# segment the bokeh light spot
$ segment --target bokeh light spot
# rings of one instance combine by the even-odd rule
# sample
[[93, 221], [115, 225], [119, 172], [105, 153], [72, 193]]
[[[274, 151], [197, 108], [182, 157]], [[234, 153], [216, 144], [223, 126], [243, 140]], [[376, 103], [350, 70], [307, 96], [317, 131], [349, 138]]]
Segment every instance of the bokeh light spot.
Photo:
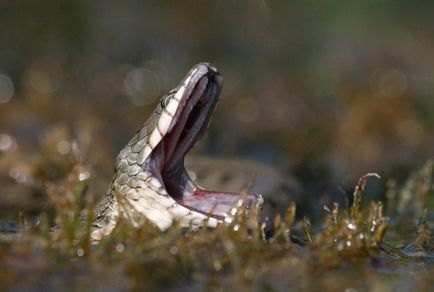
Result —
[[0, 74], [0, 104], [6, 103], [11, 99], [14, 94], [14, 88], [12, 80], [7, 76], [2, 74]]
[[27, 179], [27, 177], [25, 173], [18, 168], [14, 167], [12, 167], [9, 171], [9, 175], [19, 183], [23, 184], [26, 183]]
[[238, 102], [235, 108], [237, 109], [236, 115], [239, 121], [243, 123], [250, 123], [256, 120], [258, 116], [258, 112], [259, 112], [257, 101], [253, 99], [247, 98], [243, 98], [238, 101]]
[[380, 71], [376, 74], [376, 78], [377, 88], [380, 94], [385, 97], [390, 98], [398, 97], [404, 94], [407, 89], [407, 78], [405, 74], [401, 71], [394, 69], [388, 69]]
[[178, 248], [176, 246], [172, 246], [170, 249], [170, 253], [174, 255], [178, 253]]
[[64, 155], [69, 153], [71, 149], [70, 143], [69, 142], [65, 140], [62, 140], [57, 143], [57, 150], [60, 154], [64, 154]]
[[152, 71], [145, 68], [137, 68], [130, 71], [126, 76], [124, 80], [124, 90], [127, 95], [133, 104], [138, 105], [143, 105], [148, 104], [154, 101], [156, 97], [160, 95], [161, 88], [160, 83], [160, 78], [157, 74]]
[[49, 61], [45, 59], [39, 59], [34, 62], [31, 66], [28, 72], [28, 79], [31, 87], [37, 92], [44, 95], [48, 95], [54, 92], [59, 88], [61, 81], [62, 76], [61, 71], [58, 64]]
[[9, 149], [13, 146], [14, 142], [11, 136], [7, 134], [0, 134], [0, 151], [5, 151]]
[[118, 253], [122, 253], [125, 249], [125, 247], [122, 243], [118, 243], [116, 246], [116, 250]]

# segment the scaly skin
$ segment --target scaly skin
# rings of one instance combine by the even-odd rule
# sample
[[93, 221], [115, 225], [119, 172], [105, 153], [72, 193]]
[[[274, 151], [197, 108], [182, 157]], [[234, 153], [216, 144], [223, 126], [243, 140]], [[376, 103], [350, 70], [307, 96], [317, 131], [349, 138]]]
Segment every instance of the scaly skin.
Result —
[[[186, 226], [201, 226], [206, 222], [207, 226], [214, 227], [223, 221], [232, 220], [228, 217], [209, 217], [206, 213], [190, 209], [180, 204], [169, 195], [159, 176], [155, 174], [155, 164], [151, 158], [153, 151], [159, 151], [157, 145], [163, 143], [162, 139], [172, 131], [179, 117], [177, 109], [183, 110], [187, 101], [193, 97], [205, 78], [209, 84], [215, 85], [212, 92], [207, 95], [212, 97], [204, 100], [209, 103], [202, 108], [209, 113], [204, 116], [203, 125], [199, 124], [204, 133], [222, 88], [222, 78], [215, 67], [208, 63], [201, 63], [194, 66], [179, 85], [162, 98], [153, 114], [129, 142], [120, 152], [116, 160], [114, 176], [107, 192], [95, 209], [96, 219], [93, 225], [92, 239], [98, 240], [111, 232], [121, 214], [136, 226], [140, 225], [144, 217], [163, 230], [171, 226], [175, 220]], [[189, 182], [186, 188], [197, 186]], [[173, 167], [175, 173], [179, 173], [178, 167]], [[258, 200], [260, 204], [262, 199], [259, 194]], [[206, 95], [199, 95], [200, 99]], [[182, 170], [185, 171], [182, 163]], [[185, 152], [192, 146], [191, 144]]]

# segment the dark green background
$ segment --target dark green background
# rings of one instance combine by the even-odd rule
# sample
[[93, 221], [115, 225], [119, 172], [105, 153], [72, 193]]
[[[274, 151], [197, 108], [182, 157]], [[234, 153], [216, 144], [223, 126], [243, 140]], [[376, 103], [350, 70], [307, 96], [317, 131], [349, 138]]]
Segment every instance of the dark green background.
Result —
[[179, 82], [192, 65], [201, 61], [213, 62], [225, 76], [225, 87], [209, 132], [195, 151], [209, 155], [251, 158], [274, 166], [283, 172], [295, 174], [309, 192], [318, 195], [339, 193], [339, 188], [350, 189], [360, 175], [375, 171], [383, 175], [383, 183], [390, 178], [400, 179], [433, 155], [434, 93], [434, 8], [431, 1], [217, 1], [2, 1], [0, 5], [0, 73], [12, 81], [15, 93], [7, 103], [0, 104], [0, 131], [14, 138], [22, 153], [37, 152], [38, 143], [48, 128], [65, 124], [74, 138], [89, 137], [88, 159], [109, 181], [115, 155], [148, 116], [159, 97]]

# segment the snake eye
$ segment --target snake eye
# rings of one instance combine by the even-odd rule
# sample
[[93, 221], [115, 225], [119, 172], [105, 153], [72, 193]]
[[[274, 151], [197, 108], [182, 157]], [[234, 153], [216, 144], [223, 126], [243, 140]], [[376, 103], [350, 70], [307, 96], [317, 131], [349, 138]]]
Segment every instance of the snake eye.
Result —
[[173, 95], [176, 94], [180, 87], [180, 85], [178, 85], [178, 86], [169, 91], [166, 95], [162, 97], [160, 103], [161, 103], [161, 107], [164, 108], [166, 107], [170, 100]]
[[169, 102], [169, 95], [166, 95], [162, 97], [160, 101], [161, 107], [164, 108], [166, 107]]
[[162, 97], [160, 101], [161, 107], [164, 108], [168, 105], [169, 101], [170, 101], [171, 95], [166, 95]]

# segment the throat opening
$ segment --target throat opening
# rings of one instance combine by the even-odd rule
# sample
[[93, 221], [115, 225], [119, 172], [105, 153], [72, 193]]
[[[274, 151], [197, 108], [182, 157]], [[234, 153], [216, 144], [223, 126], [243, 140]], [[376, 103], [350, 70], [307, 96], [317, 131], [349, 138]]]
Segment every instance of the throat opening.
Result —
[[183, 107], [177, 109], [180, 111], [174, 121], [176, 123], [170, 132], [165, 135], [152, 153], [151, 158], [156, 164], [153, 171], [160, 173], [155, 175], [160, 178], [168, 193], [176, 200], [182, 200], [184, 196], [189, 196], [193, 194], [197, 188], [195, 184], [188, 175], [184, 166], [184, 158], [187, 152], [193, 147], [194, 143], [202, 137], [205, 132], [216, 104], [219, 92], [216, 83], [203, 76], [194, 89]]

